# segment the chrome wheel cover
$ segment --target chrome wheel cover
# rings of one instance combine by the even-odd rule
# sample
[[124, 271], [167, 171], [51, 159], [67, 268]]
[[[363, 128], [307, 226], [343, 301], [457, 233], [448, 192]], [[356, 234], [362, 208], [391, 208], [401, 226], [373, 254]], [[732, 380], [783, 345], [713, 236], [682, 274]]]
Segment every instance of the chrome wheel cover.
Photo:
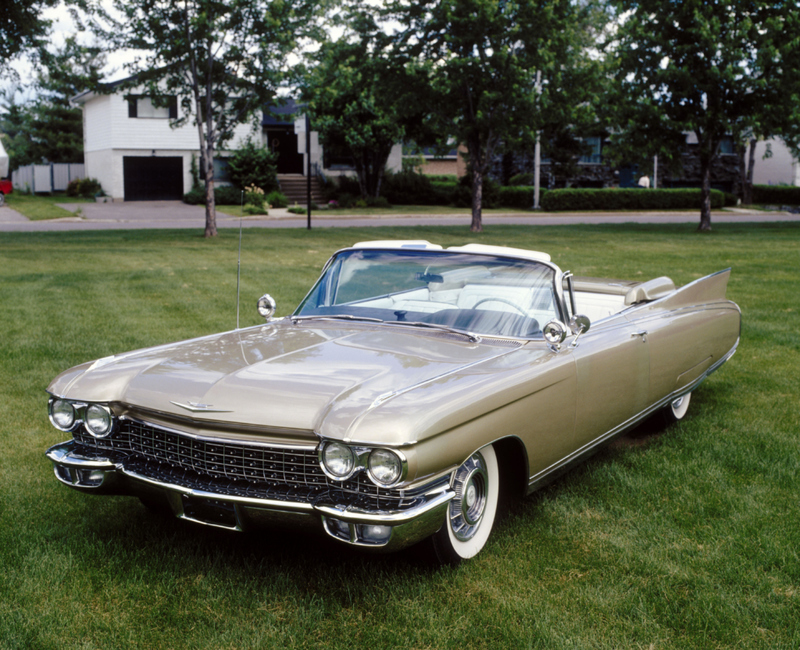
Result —
[[449, 523], [455, 537], [461, 541], [467, 541], [474, 537], [481, 523], [485, 511], [487, 500], [487, 493], [489, 482], [486, 464], [482, 455], [477, 451], [457, 470], [454, 480], [455, 497], [451, 500], [449, 508]]

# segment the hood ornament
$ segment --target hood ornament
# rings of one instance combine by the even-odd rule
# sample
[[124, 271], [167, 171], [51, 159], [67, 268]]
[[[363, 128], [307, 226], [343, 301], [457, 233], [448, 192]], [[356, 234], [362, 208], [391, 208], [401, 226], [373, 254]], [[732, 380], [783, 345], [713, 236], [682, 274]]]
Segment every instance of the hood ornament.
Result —
[[175, 401], [169, 402], [174, 405], [192, 412], [224, 413], [232, 412], [231, 410], [219, 409], [214, 409], [213, 405], [195, 402], [190, 401], [186, 404]]

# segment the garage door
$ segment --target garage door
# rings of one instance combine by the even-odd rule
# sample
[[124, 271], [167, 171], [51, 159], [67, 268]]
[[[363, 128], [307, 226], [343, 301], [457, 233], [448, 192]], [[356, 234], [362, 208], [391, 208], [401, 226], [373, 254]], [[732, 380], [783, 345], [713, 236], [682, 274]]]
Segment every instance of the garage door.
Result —
[[142, 157], [124, 156], [123, 160], [124, 194], [126, 201], [145, 200], [181, 200], [184, 194], [183, 185], [183, 157], [156, 157], [152, 156]]

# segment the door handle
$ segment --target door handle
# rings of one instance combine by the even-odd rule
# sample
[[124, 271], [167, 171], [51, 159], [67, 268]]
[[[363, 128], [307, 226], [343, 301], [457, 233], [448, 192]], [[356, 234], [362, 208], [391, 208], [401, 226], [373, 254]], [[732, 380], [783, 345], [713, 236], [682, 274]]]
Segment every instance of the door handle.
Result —
[[647, 341], [647, 336], [648, 332], [645, 330], [641, 330], [631, 334], [631, 338], [640, 337], [641, 337], [643, 343]]

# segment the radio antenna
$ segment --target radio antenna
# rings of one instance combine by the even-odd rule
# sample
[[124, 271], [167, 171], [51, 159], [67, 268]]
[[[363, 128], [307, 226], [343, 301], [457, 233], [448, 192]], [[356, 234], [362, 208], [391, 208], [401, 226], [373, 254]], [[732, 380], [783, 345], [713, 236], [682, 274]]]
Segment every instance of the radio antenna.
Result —
[[237, 294], [236, 317], [236, 329], [240, 329], [240, 291], [241, 259], [242, 237], [243, 206], [244, 196], [244, 190], [241, 193], [241, 209], [240, 222], [239, 239], [237, 263]]

